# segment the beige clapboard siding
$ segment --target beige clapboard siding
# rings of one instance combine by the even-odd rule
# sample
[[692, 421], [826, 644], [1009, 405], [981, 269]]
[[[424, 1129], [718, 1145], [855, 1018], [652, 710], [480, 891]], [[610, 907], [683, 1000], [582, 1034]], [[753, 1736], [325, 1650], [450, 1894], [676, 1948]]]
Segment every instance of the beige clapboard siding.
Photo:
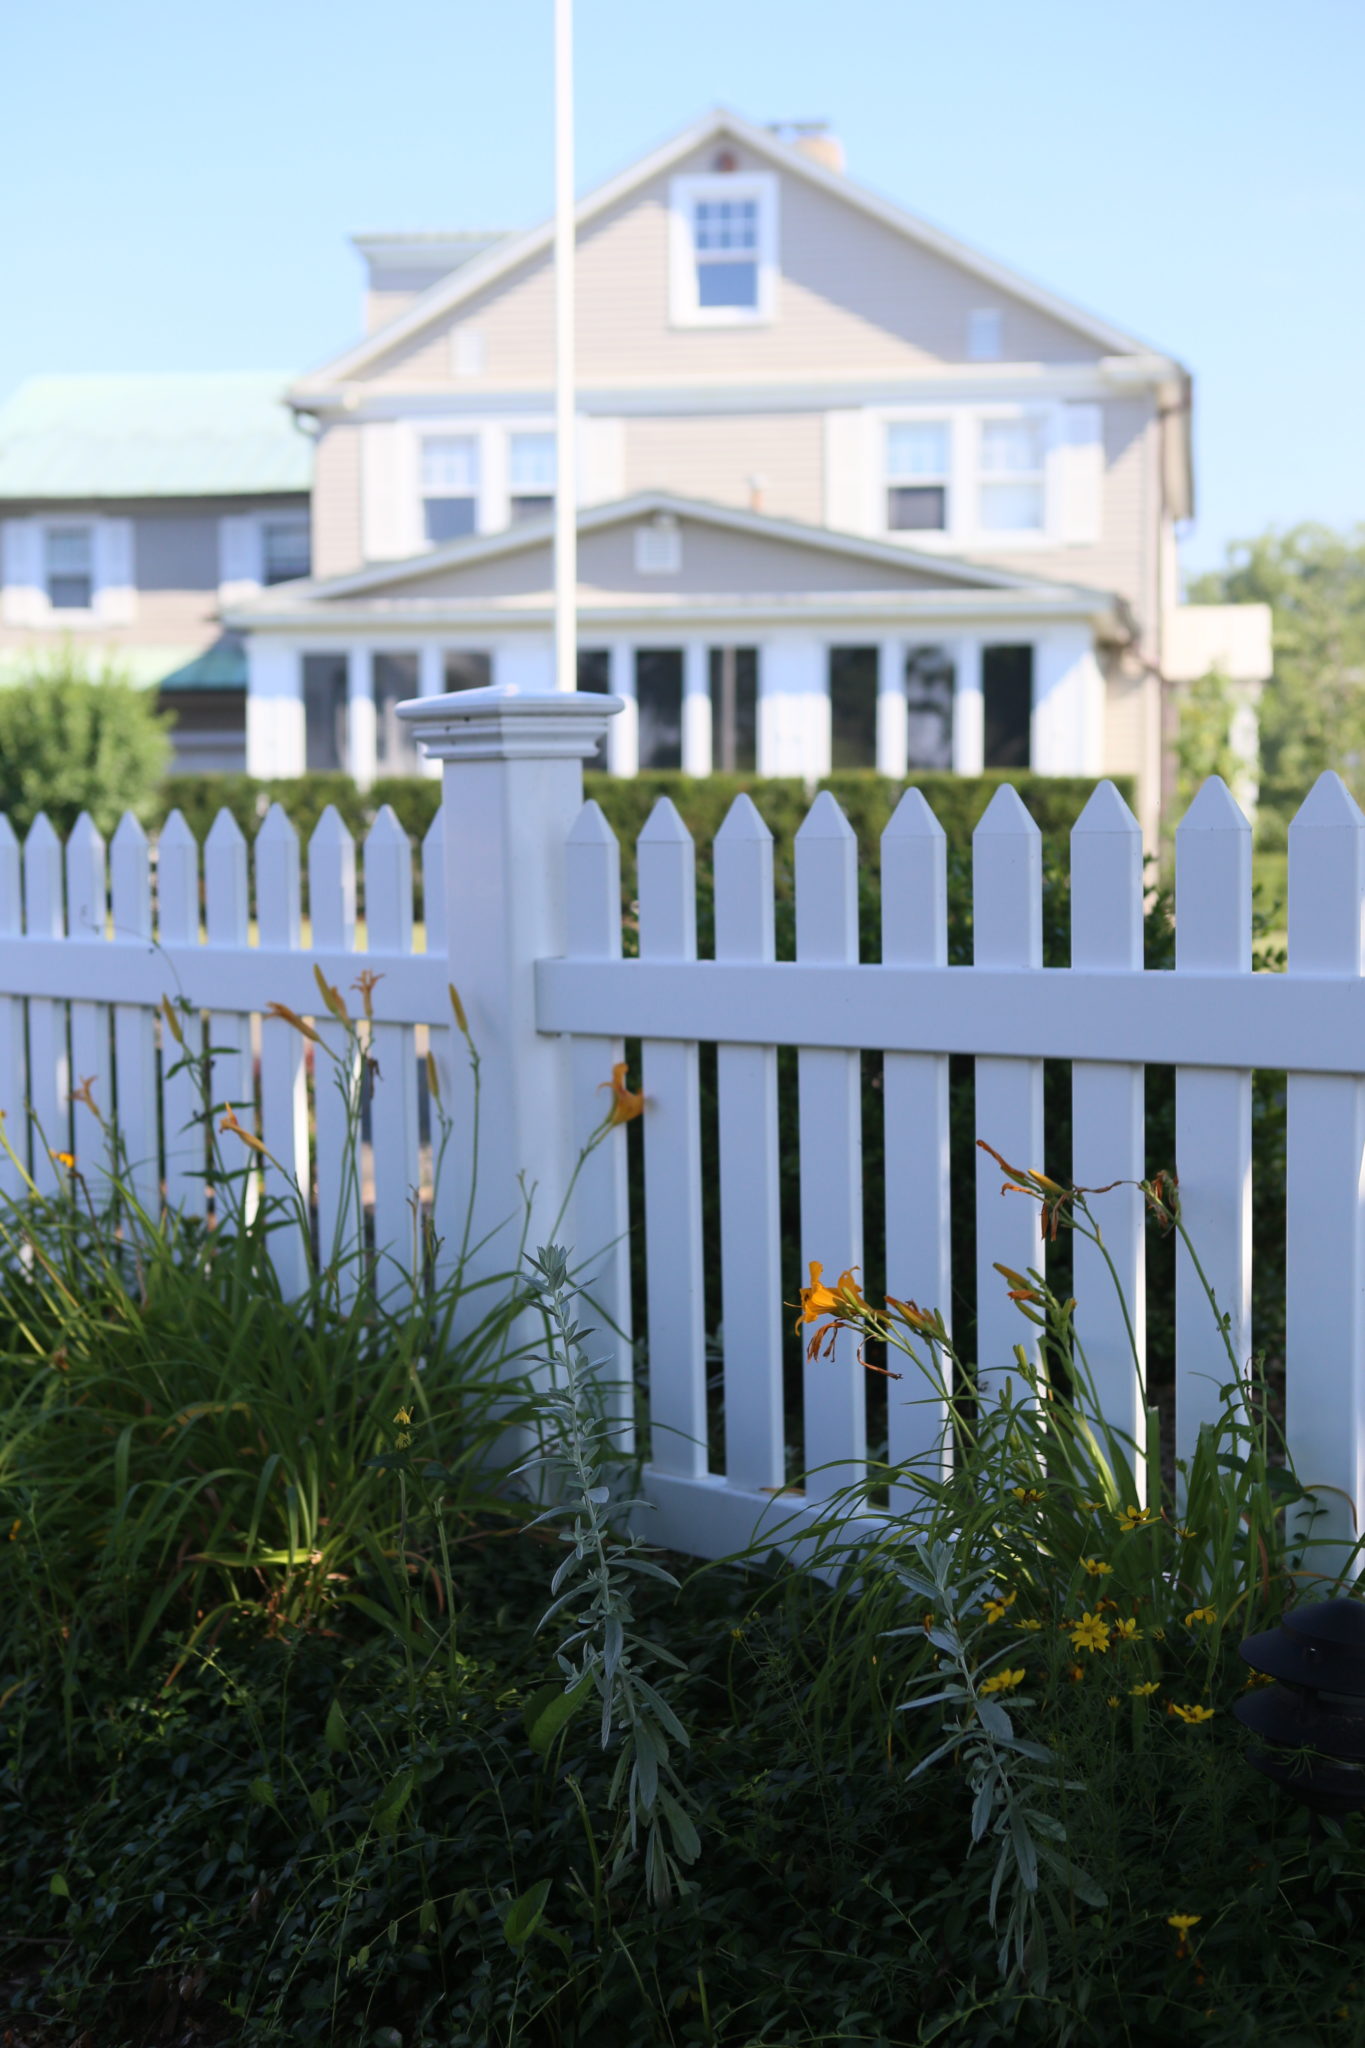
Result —
[[363, 564], [361, 513], [360, 427], [357, 423], [328, 424], [318, 438], [315, 455], [312, 530], [312, 555], [314, 575], [321, 577], [343, 574]]
[[1064, 548], [1019, 550], [973, 548], [971, 556], [1028, 576], [1110, 590], [1129, 600], [1142, 617], [1148, 611], [1158, 508], [1151, 500], [1152, 459], [1158, 424], [1151, 400], [1107, 400], [1104, 406], [1105, 470], [1101, 532], [1098, 542]]
[[[655, 488], [815, 524], [822, 524], [824, 493], [824, 436], [822, 415], [809, 413], [629, 418], [624, 424], [626, 494]], [[755, 499], [755, 479], [762, 479]]]
[[[967, 313], [980, 306], [1001, 308], [1005, 360], [1048, 363], [1092, 361], [1101, 353], [1095, 342], [906, 239], [876, 220], [795, 176], [780, 177], [780, 279], [776, 320], [759, 327], [673, 328], [669, 322], [668, 204], [671, 172], [642, 186], [590, 225], [580, 237], [578, 267], [578, 370], [581, 385], [654, 382], [710, 376], [726, 381], [775, 376], [893, 374], [966, 359]], [[383, 389], [443, 388], [452, 384], [448, 330], [459, 322], [482, 330], [486, 353], [482, 376], [457, 380], [467, 390], [549, 385], [553, 370], [552, 272], [548, 254], [536, 258], [381, 358], [362, 374], [362, 381]], [[714, 150], [707, 148], [677, 166], [678, 174], [706, 170]]]

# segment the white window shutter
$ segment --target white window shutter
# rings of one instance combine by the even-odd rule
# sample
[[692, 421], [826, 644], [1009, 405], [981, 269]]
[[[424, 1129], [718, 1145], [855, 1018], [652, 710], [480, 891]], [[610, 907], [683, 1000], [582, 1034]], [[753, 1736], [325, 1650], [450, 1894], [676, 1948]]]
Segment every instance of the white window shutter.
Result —
[[219, 521], [219, 603], [227, 604], [257, 595], [262, 585], [261, 543], [259, 521], [253, 514], [223, 516]]
[[578, 496], [580, 505], [594, 505], [612, 502], [625, 495], [625, 421], [619, 418], [586, 416], [579, 419], [578, 480]]
[[874, 418], [862, 409], [843, 409], [825, 413], [824, 457], [825, 461], [825, 525], [843, 532], [867, 533], [879, 530], [876, 520], [877, 483], [873, 468]]
[[31, 626], [43, 622], [47, 611], [46, 598], [42, 583], [41, 534], [36, 520], [9, 519], [0, 523], [0, 581], [3, 586], [1, 612], [5, 624], [12, 626]]
[[407, 459], [409, 447], [398, 422], [368, 421], [361, 426], [361, 514], [362, 550], [366, 561], [400, 558], [412, 551], [410, 538], [417, 518], [416, 506], [407, 506], [405, 485], [414, 492], [418, 482]]
[[1064, 406], [1064, 432], [1062, 450], [1062, 539], [1069, 544], [1095, 543], [1101, 539], [1104, 465], [1102, 406], [1095, 403], [1069, 403]]
[[125, 518], [108, 518], [100, 521], [95, 530], [96, 606], [101, 620], [109, 624], [128, 624], [134, 620], [136, 608], [133, 521]]

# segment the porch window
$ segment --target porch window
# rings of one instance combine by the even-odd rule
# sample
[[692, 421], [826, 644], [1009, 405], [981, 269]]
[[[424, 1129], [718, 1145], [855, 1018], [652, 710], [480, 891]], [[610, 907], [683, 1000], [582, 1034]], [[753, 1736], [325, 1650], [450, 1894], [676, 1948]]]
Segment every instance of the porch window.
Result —
[[1028, 769], [1031, 764], [1031, 725], [1034, 654], [1032, 645], [985, 646], [982, 651], [982, 683], [984, 730], [984, 767], [991, 770]]
[[513, 432], [509, 438], [509, 485], [511, 522], [515, 523], [549, 513], [553, 508], [556, 483], [556, 456], [555, 435], [550, 432]]
[[479, 444], [475, 435], [424, 435], [421, 445], [421, 474], [425, 539], [435, 545], [464, 537], [476, 532], [480, 475]]
[[634, 657], [639, 740], [639, 770], [680, 769], [682, 762], [682, 717], [684, 658], [682, 649], [638, 649]]
[[756, 768], [756, 749], [758, 650], [752, 647], [726, 647], [709, 649], [709, 680], [712, 711], [712, 767], [717, 773], [754, 772]]
[[[611, 662], [609, 649], [581, 649], [578, 650], [576, 687], [580, 693], [611, 695]], [[599, 740], [592, 758], [585, 759], [583, 764], [585, 772], [606, 772], [608, 768], [606, 733]]]
[[491, 655], [486, 651], [470, 649], [447, 649], [443, 655], [443, 686], [446, 693], [489, 687], [492, 679]]
[[833, 770], [875, 768], [876, 762], [877, 699], [879, 671], [879, 659], [877, 646], [831, 647], [829, 654], [829, 688], [831, 723], [831, 766]]
[[49, 605], [55, 611], [79, 610], [86, 611], [92, 608], [94, 591], [94, 529], [89, 525], [60, 525], [47, 527], [45, 531], [45, 581]]
[[907, 764], [910, 770], [951, 771], [953, 763], [953, 712], [956, 677], [955, 664], [950, 652], [940, 644], [908, 647], [904, 656], [907, 714]]
[[268, 586], [309, 576], [311, 569], [310, 528], [306, 517], [284, 521], [268, 520], [262, 524], [262, 582]]
[[888, 425], [886, 447], [886, 522], [889, 531], [946, 531], [948, 524], [948, 496], [950, 465], [950, 427], [946, 420], [895, 421]]
[[1044, 525], [1044, 424], [1036, 414], [1013, 418], [983, 418], [980, 423], [978, 502], [980, 528], [988, 532], [1042, 532]]
[[305, 727], [305, 764], [307, 771], [340, 772], [346, 768], [348, 751], [348, 659], [344, 653], [306, 653], [301, 657]]
[[376, 763], [381, 773], [389, 775], [416, 775], [422, 771], [417, 747], [406, 724], [397, 717], [396, 708], [399, 703], [419, 696], [419, 655], [415, 652], [376, 652], [373, 657], [373, 682], [376, 728]]

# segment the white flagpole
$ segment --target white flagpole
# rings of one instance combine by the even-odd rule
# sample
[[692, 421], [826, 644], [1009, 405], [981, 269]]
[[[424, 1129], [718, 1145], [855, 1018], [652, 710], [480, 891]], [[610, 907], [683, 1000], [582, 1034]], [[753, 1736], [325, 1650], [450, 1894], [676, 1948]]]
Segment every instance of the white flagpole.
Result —
[[572, 0], [554, 0], [555, 142], [555, 222], [554, 245], [555, 283], [556, 468], [554, 566], [555, 688], [572, 691], [577, 687], [576, 624], [576, 453], [575, 434], [574, 179]]

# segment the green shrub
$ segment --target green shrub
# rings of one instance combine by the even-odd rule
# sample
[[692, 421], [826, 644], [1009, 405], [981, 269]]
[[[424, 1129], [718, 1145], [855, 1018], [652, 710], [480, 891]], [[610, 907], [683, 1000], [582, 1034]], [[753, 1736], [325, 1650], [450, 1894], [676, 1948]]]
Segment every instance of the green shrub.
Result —
[[0, 688], [0, 810], [21, 837], [43, 812], [60, 835], [67, 835], [82, 811], [88, 811], [102, 834], [110, 836], [126, 809], [148, 823], [155, 818], [157, 795], [171, 750], [167, 722], [158, 711], [153, 694], [136, 688], [112, 662], [93, 674], [69, 647], [35, 663], [8, 687]]

